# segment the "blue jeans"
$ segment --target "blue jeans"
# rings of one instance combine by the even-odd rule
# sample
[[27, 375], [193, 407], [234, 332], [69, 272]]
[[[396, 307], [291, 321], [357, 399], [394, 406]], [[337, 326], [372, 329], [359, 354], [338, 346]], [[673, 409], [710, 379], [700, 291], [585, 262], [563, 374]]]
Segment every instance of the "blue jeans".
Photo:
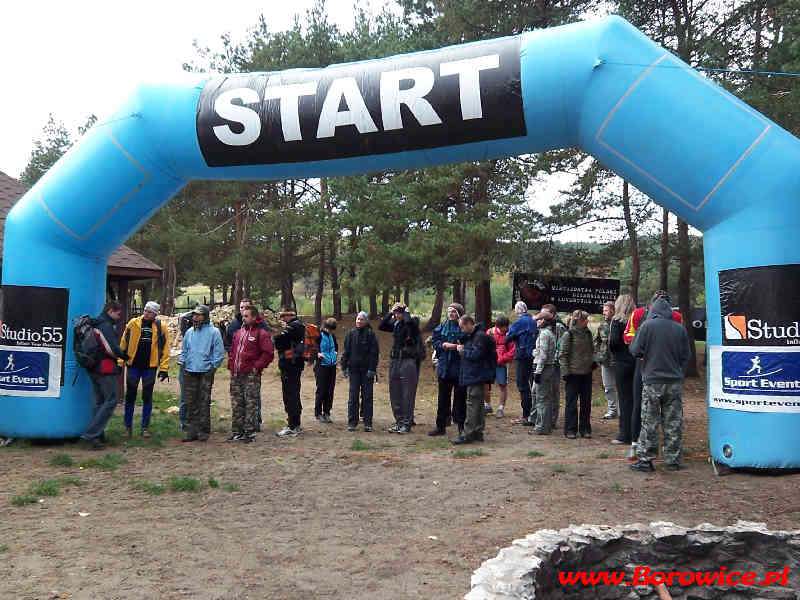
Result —
[[127, 428], [132, 427], [133, 415], [139, 383], [141, 379], [142, 385], [142, 416], [141, 425], [142, 429], [148, 429], [152, 410], [153, 396], [153, 392], [156, 379], [157, 368], [139, 369], [128, 367], [126, 378], [126, 385], [125, 406], [124, 423]]
[[94, 393], [94, 405], [92, 417], [90, 423], [82, 437], [87, 440], [95, 440], [100, 438], [104, 432], [105, 426], [113, 414], [115, 408], [118, 400], [118, 392], [119, 388], [116, 374], [98, 374], [89, 372], [89, 375], [92, 382]]

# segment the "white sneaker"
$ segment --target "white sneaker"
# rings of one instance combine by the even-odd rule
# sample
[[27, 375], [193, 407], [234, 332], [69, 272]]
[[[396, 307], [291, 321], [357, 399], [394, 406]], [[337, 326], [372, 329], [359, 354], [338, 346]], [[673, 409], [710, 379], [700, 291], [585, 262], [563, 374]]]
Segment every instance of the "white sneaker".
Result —
[[504, 411], [503, 407], [499, 407], [495, 414], [495, 417], [498, 419], [502, 419], [504, 416]]
[[276, 432], [276, 436], [281, 437], [296, 437], [300, 432], [300, 427], [293, 429], [286, 426], [280, 430]]

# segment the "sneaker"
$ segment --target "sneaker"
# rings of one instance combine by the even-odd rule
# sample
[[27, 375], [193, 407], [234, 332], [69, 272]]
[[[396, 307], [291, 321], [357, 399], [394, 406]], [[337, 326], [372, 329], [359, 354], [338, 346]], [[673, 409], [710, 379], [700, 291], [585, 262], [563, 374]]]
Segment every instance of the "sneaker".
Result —
[[445, 429], [438, 427], [428, 432], [428, 436], [440, 436], [445, 435], [446, 431]]
[[592, 434], [589, 432], [584, 432], [579, 435], [583, 438], [591, 439], [592, 438]]
[[256, 441], [256, 437], [255, 432], [250, 432], [252, 433], [247, 433], [243, 434], [240, 438], [240, 441], [244, 443], [252, 443]]
[[610, 443], [614, 445], [618, 445], [625, 444], [627, 443], [623, 441], [615, 438], [616, 439], [612, 439]]
[[682, 469], [681, 465], [677, 463], [671, 463], [667, 465], [667, 469], [671, 471], [678, 471]]
[[293, 429], [287, 426], [285, 426], [280, 430], [276, 432], [276, 437], [296, 437], [300, 432], [300, 427], [295, 428]]
[[324, 416], [322, 415], [316, 415], [316, 420], [319, 422], [324, 423], [326, 422]]
[[495, 414], [496, 418], [498, 419], [502, 419], [504, 416], [504, 411], [503, 407], [499, 407]]
[[646, 461], [638, 460], [638, 461], [629, 465], [629, 467], [631, 470], [643, 472], [653, 472], [654, 468], [651, 461]]
[[323, 415], [323, 419], [322, 422], [327, 423], [334, 423], [329, 415]]
[[601, 418], [604, 420], [616, 419], [617, 417], [617, 413], [609, 411], [604, 414]]
[[568, 439], [576, 439], [577, 437], [575, 433], [568, 433], [564, 436]]
[[396, 423], [387, 429], [388, 434], [389, 433], [398, 433], [401, 428], [401, 426], [400, 425]]
[[244, 434], [243, 434], [239, 432], [231, 432], [229, 436], [223, 441], [227, 442], [231, 442], [238, 441], [242, 440]]
[[407, 426], [399, 426], [396, 432], [398, 434], [407, 434], [411, 431], [409, 427]]
[[471, 443], [472, 440], [463, 435], [461, 435], [456, 438], [450, 440], [451, 444], [455, 445], [459, 445]]
[[356, 431], [357, 427], [356, 425], [348, 425], [347, 427], [347, 431], [354, 432], [352, 431]]
[[365, 425], [364, 428], [364, 432], [371, 432], [373, 431], [373, 427], [370, 425]]

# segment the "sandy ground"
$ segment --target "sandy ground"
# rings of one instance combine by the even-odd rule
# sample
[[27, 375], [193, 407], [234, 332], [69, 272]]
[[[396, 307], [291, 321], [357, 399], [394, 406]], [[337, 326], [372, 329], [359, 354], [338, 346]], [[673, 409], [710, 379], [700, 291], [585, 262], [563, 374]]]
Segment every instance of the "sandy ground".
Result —
[[[486, 442], [479, 446], [483, 455], [459, 460], [446, 440], [426, 436], [434, 421], [437, 385], [429, 363], [424, 365], [417, 402], [417, 426], [411, 435], [397, 436], [384, 431], [392, 422], [388, 403], [386, 361], [382, 361], [375, 405], [375, 433], [346, 432], [346, 380], [338, 379], [332, 425], [320, 424], [313, 419], [314, 376], [309, 368], [303, 375], [304, 433], [296, 439], [279, 439], [272, 434], [284, 421], [279, 379], [270, 367], [263, 378], [264, 430], [253, 445], [224, 443], [229, 411], [226, 375], [218, 376], [214, 393], [219, 417], [210, 443], [186, 445], [172, 439], [159, 448], [124, 444], [107, 450], [128, 460], [114, 472], [76, 466], [96, 454], [74, 444], [0, 448], [0, 599], [19, 600], [70, 598], [82, 600], [151, 599], [245, 600], [250, 599], [368, 598], [378, 600], [410, 598], [459, 598], [469, 590], [471, 572], [513, 540], [539, 529], [585, 523], [614, 525], [667, 520], [691, 527], [704, 521], [724, 526], [740, 519], [765, 522], [773, 529], [796, 529], [800, 508], [796, 493], [800, 475], [759, 475], [739, 473], [715, 478], [708, 463], [704, 379], [688, 381], [685, 393], [685, 470], [668, 473], [660, 461], [654, 474], [631, 473], [624, 459], [625, 448], [610, 444], [618, 424], [600, 420], [604, 410], [598, 372], [595, 377], [594, 439], [566, 440], [562, 435], [532, 436], [510, 420], [520, 414], [518, 393], [512, 388], [506, 419], [487, 418]], [[62, 487], [60, 495], [20, 507], [10, 503], [36, 480], [75, 477], [84, 485]], [[199, 491], [150, 495], [131, 486], [145, 481], [159, 485], [181, 476], [192, 476], [204, 484]], [[52, 466], [52, 456], [67, 453], [77, 461], [75, 466]], [[388, 354], [389, 338], [381, 334], [382, 349]], [[206, 485], [210, 477], [221, 487]]]

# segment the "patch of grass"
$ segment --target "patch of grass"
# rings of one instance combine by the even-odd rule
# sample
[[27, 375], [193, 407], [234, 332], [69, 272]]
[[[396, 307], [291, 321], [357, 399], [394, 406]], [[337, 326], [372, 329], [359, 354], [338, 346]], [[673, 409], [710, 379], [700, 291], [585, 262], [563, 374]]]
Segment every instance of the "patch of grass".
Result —
[[50, 466], [63, 467], [73, 466], [75, 462], [72, 456], [64, 453], [60, 453], [53, 456], [50, 461]]
[[562, 465], [556, 465], [552, 467], [552, 472], [555, 473], [566, 473], [567, 471], [566, 467]]
[[610, 456], [608, 452], [601, 452], [596, 455], [596, 458], [601, 459], [606, 459]]
[[120, 455], [114, 454], [107, 454], [99, 458], [93, 457], [81, 462], [79, 466], [86, 468], [95, 468], [103, 470], [115, 471], [120, 465], [128, 462], [128, 460]]
[[591, 406], [595, 407], [607, 406], [607, 401], [605, 397], [596, 396], [592, 398]]
[[381, 445], [381, 447], [385, 448], [389, 448], [393, 447], [392, 443], [390, 442], [383, 442]]
[[224, 489], [229, 492], [233, 492], [239, 490], [240, 487], [238, 483], [227, 483], [223, 485], [223, 489]]
[[375, 447], [360, 440], [356, 439], [352, 443], [350, 449], [354, 451], [364, 451], [373, 450]]
[[530, 458], [544, 457], [545, 455], [541, 452], [537, 450], [532, 450], [527, 453], [527, 456]]
[[209, 477], [208, 482], [209, 487], [214, 488], [219, 488], [220, 486], [219, 482], [214, 478], [213, 477]]
[[268, 424], [268, 428], [277, 430], [287, 425], [287, 421], [283, 419], [271, 419]]
[[0, 553], [4, 553], [9, 551], [10, 550], [10, 546], [7, 544], [0, 544]]
[[136, 481], [132, 482], [131, 487], [132, 489], [145, 492], [151, 495], [160, 495], [165, 493], [166, 489], [163, 485], [155, 484], [148, 481]]
[[468, 450], [457, 450], [453, 453], [453, 457], [459, 459], [464, 459], [478, 457], [485, 455], [483, 449], [479, 448], [478, 449]]
[[446, 449], [451, 447], [449, 440], [445, 437], [431, 437], [429, 438], [425, 438], [418, 440], [417, 449], [421, 450]]
[[182, 477], [171, 477], [168, 484], [169, 490], [172, 492], [195, 492], [200, 490], [201, 486], [201, 482], [196, 478], [188, 476]]
[[[163, 447], [165, 440], [182, 438], [183, 434], [178, 427], [179, 422], [178, 416], [167, 413], [166, 409], [170, 406], [179, 404], [179, 400], [173, 393], [157, 389], [154, 393], [153, 403], [154, 407], [148, 430], [151, 436], [148, 440], [140, 436], [140, 417], [137, 413], [134, 417], [133, 437], [128, 438], [125, 434], [123, 417], [119, 415], [114, 415], [109, 422], [105, 430], [106, 438], [106, 445], [111, 446], [140, 447]], [[137, 399], [137, 406], [141, 407], [140, 393]]]
[[11, 501], [12, 505], [21, 506], [27, 504], [32, 504], [38, 502], [38, 497], [27, 494], [22, 495], [14, 496]]
[[54, 497], [59, 495], [61, 486], [59, 480], [53, 479], [49, 479], [45, 480], [40, 480], [32, 484], [29, 489], [29, 493], [37, 497], [46, 496]]
[[64, 475], [57, 480], [61, 486], [69, 486], [69, 485], [78, 487], [83, 485], [85, 483], [80, 479], [73, 475]]
[[614, 482], [611, 487], [611, 490], [614, 492], [618, 492], [616, 493], [622, 492], [622, 488], [620, 484], [618, 482]]

